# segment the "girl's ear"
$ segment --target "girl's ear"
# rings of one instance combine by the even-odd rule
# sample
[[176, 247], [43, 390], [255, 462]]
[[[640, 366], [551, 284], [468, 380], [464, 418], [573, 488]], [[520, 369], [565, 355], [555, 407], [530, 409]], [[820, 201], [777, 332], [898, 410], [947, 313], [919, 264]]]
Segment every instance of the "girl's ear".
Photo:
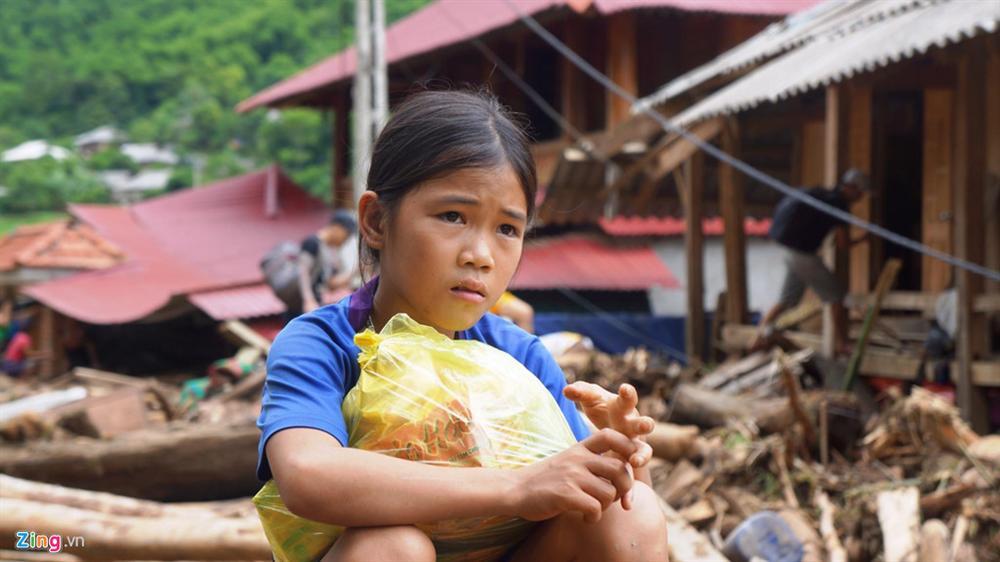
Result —
[[384, 244], [385, 236], [384, 210], [378, 200], [378, 195], [372, 191], [367, 191], [362, 194], [358, 204], [359, 232], [362, 239], [369, 247], [375, 250], [381, 250]]

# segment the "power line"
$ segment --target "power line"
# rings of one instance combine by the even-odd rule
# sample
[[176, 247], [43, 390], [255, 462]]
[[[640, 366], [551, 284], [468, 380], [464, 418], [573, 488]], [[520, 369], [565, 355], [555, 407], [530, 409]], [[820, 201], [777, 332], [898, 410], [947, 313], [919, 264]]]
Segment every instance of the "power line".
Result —
[[1000, 272], [941, 251], [900, 235], [880, 226], [864, 220], [796, 189], [732, 156], [670, 121], [650, 108], [637, 106], [638, 99], [605, 76], [537, 22], [531, 15], [525, 13], [511, 0], [503, 0], [514, 13], [533, 31], [581, 70], [598, 82], [606, 89], [626, 100], [635, 108], [652, 118], [666, 131], [682, 137], [713, 157], [767, 186], [842, 221], [865, 230], [895, 244], [996, 281], [1000, 281]]

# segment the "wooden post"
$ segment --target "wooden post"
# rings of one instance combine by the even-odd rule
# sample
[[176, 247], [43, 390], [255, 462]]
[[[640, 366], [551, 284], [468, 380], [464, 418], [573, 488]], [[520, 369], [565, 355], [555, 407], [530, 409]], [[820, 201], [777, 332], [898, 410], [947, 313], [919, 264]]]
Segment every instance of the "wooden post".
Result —
[[[719, 177], [719, 205], [724, 223], [724, 247], [726, 271], [726, 322], [740, 324], [746, 321], [747, 313], [746, 244], [744, 226], [744, 208], [742, 176], [729, 165], [720, 162]], [[734, 117], [727, 121], [722, 134], [722, 147], [725, 152], [739, 158], [740, 146], [738, 124]]]
[[[954, 195], [955, 217], [954, 248], [957, 256], [975, 263], [983, 263], [985, 241], [983, 236], [986, 157], [986, 135], [984, 114], [986, 109], [986, 85], [983, 79], [986, 72], [986, 59], [981, 43], [973, 42], [959, 61], [957, 89], [955, 98], [954, 149]], [[958, 293], [958, 331], [957, 335], [958, 383], [958, 404], [964, 418], [980, 433], [988, 430], [988, 412], [984, 394], [975, 388], [972, 378], [972, 364], [974, 359], [985, 351], [986, 326], [985, 317], [973, 311], [973, 303], [984, 287], [983, 278], [966, 270], [955, 268]]]
[[333, 133], [332, 138], [332, 161], [331, 178], [332, 200], [334, 208], [354, 208], [353, 191], [350, 180], [351, 163], [350, 154], [350, 106], [347, 89], [339, 91], [334, 100], [334, 116], [332, 120]]
[[[924, 244], [947, 253], [952, 253], [953, 209], [952, 176], [952, 137], [954, 94], [952, 89], [929, 88], [924, 90], [923, 135], [923, 174], [922, 236]], [[952, 278], [951, 265], [925, 255], [922, 259], [922, 280], [921, 287], [924, 292], [939, 292], [947, 288]]]
[[[848, 106], [848, 166], [859, 169], [871, 178], [872, 170], [872, 91], [869, 85], [856, 85], [849, 88], [850, 99]], [[871, 288], [871, 240], [854, 245], [849, 251], [849, 287], [851, 292], [865, 293]], [[852, 214], [866, 220], [872, 220], [872, 197], [870, 193], [851, 206]], [[861, 228], [851, 226], [850, 231], [851, 239], [858, 239], [866, 233]]]
[[[561, 61], [561, 78], [560, 107], [561, 112], [566, 121], [581, 131], [585, 130], [585, 118], [586, 108], [584, 104], [585, 100], [583, 89], [582, 74], [571, 61], [562, 56]], [[584, 44], [582, 25], [578, 17], [571, 17], [564, 23], [563, 34], [563, 42], [575, 52], [580, 52]], [[563, 129], [562, 134], [563, 138], [569, 138], [570, 132]]]
[[[634, 95], [638, 93], [637, 52], [637, 43], [635, 19], [635, 13], [631, 11], [625, 11], [612, 15], [608, 20], [607, 74], [613, 82]], [[615, 125], [628, 119], [630, 115], [630, 103], [608, 90], [607, 97], [606, 127], [610, 129]]]
[[683, 199], [685, 214], [685, 241], [687, 284], [687, 313], [685, 328], [686, 353], [690, 364], [698, 364], [703, 356], [704, 348], [704, 331], [705, 327], [704, 314], [703, 251], [703, 232], [702, 228], [703, 210], [704, 154], [698, 150], [685, 164], [685, 195]]
[[[829, 187], [836, 185], [843, 170], [843, 162], [846, 158], [844, 128], [845, 115], [843, 86], [831, 85], [826, 88], [826, 112], [824, 130], [824, 183]], [[829, 237], [822, 250], [824, 258], [828, 265], [842, 282], [846, 281], [847, 252], [838, 250], [833, 242], [833, 237]], [[834, 347], [835, 341], [833, 313], [830, 305], [824, 305], [822, 354], [827, 357], [832, 357], [835, 351]], [[841, 229], [836, 229], [833, 236], [845, 236]]]
[[[990, 180], [987, 184], [987, 222], [985, 226], [986, 251], [985, 264], [992, 269], [1000, 271], [1000, 96], [990, 94], [987, 98], [987, 164]], [[1000, 92], [1000, 49], [991, 49], [987, 69], [987, 92]], [[1000, 293], [1000, 282], [987, 279], [984, 291], [988, 293]]]
[[56, 314], [54, 310], [44, 305], [40, 305], [38, 309], [38, 350], [40, 358], [38, 365], [37, 376], [42, 379], [48, 379], [55, 375], [55, 356], [57, 349]]

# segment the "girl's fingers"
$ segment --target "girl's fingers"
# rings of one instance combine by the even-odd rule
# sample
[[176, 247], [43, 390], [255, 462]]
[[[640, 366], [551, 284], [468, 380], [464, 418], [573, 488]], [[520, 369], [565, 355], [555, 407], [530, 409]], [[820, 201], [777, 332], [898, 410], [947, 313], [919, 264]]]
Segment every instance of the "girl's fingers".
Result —
[[[633, 503], [633, 495], [634, 493], [631, 488], [627, 493], [622, 496], [621, 501], [622, 508], [625, 510], [631, 510]], [[634, 472], [631, 464], [626, 463], [626, 468], [629, 474], [630, 479], [634, 480]]]
[[628, 464], [633, 467], [638, 468], [646, 465], [651, 459], [653, 454], [652, 447], [647, 443], [639, 439], [635, 439], [636, 447], [637, 451], [628, 458]]

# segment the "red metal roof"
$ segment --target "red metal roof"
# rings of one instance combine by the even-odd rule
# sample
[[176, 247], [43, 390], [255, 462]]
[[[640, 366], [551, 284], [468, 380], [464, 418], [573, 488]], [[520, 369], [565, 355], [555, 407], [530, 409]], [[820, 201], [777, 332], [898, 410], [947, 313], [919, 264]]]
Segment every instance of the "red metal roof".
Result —
[[[258, 265], [260, 257], [281, 240], [299, 240], [324, 225], [329, 215], [321, 203], [312, 198], [275, 168], [271, 168], [164, 196], [127, 207], [88, 205], [71, 206], [70, 211], [81, 220], [90, 224], [101, 235], [122, 248], [128, 257], [125, 263], [106, 270], [85, 273], [33, 286], [26, 291], [29, 295], [64, 314], [86, 322], [99, 324], [122, 323], [139, 320], [168, 304], [172, 298], [241, 286], [260, 284], [262, 280]], [[225, 311], [231, 317], [253, 316], [262, 309], [261, 301], [229, 299]], [[269, 217], [267, 199], [269, 183], [276, 191], [277, 212]], [[241, 303], [247, 306], [241, 311], [236, 308]], [[217, 303], [207, 296], [204, 302]]]
[[[667, 236], [682, 235], [686, 227], [686, 222], [684, 218], [662, 217], [616, 217], [612, 219], [600, 218], [598, 224], [605, 233], [614, 236]], [[770, 218], [755, 219], [747, 216], [744, 223], [745, 235], [766, 237], [772, 223]], [[712, 236], [720, 236], [725, 232], [722, 217], [712, 217], [702, 219], [703, 235]]]
[[[519, 15], [503, 0], [438, 0], [392, 25], [386, 32], [386, 59], [389, 64], [467, 40], [516, 22]], [[670, 8], [691, 11], [709, 11], [740, 14], [785, 15], [816, 4], [819, 0], [514, 0], [522, 12], [533, 15], [552, 9], [568, 8], [580, 13], [591, 7], [603, 14], [639, 8]], [[329, 57], [268, 88], [241, 102], [236, 111], [244, 112], [260, 106], [279, 105], [295, 97], [333, 84], [351, 77], [356, 69], [355, 50], [351, 47]]]
[[270, 287], [262, 282], [252, 285], [202, 292], [189, 295], [189, 300], [214, 319], [221, 321], [235, 319], [276, 315], [285, 312], [285, 306], [274, 294]]
[[102, 269], [116, 264], [124, 258], [122, 251], [97, 235], [92, 228], [84, 224], [71, 224], [66, 219], [48, 223], [22, 226], [0, 239], [0, 271], [10, 271], [20, 267], [46, 269], [78, 270]]
[[511, 283], [511, 289], [541, 289], [566, 288], [588, 290], [646, 290], [653, 286], [669, 288], [679, 288], [680, 284], [669, 269], [648, 246], [617, 247], [594, 239], [577, 236], [534, 241], [526, 244], [520, 266]]

